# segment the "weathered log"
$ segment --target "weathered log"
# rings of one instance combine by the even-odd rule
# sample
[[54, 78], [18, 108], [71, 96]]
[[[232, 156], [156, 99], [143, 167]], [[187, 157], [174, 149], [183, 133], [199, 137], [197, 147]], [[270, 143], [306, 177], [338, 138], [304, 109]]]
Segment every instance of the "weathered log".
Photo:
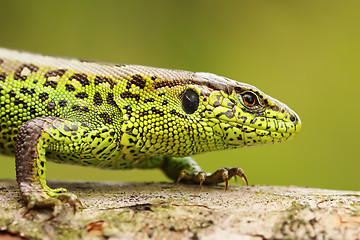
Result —
[[92, 237], [96, 239], [236, 239], [360, 239], [360, 192], [318, 189], [298, 187], [258, 186], [248, 186], [230, 185], [228, 190], [224, 191], [223, 186], [205, 186], [199, 191], [199, 186], [167, 183], [128, 183], [60, 182], [50, 181], [49, 185], [53, 187], [64, 187], [78, 196], [84, 205], [84, 209], [79, 209], [74, 216], [69, 205], [65, 205], [58, 208], [59, 212], [58, 216], [51, 218], [53, 211], [45, 209], [31, 210], [27, 212], [20, 197], [15, 180], [1, 180], [0, 185], [0, 238], [11, 239], [29, 238], [50, 239], [71, 239]]

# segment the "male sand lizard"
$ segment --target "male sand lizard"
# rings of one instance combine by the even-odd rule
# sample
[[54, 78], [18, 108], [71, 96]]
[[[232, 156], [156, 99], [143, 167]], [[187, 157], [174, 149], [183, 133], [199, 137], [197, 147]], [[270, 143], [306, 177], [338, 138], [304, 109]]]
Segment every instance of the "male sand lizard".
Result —
[[284, 104], [262, 92], [253, 86], [208, 73], [164, 69], [134, 65], [114, 64], [46, 56], [0, 48], [0, 99], [1, 111], [0, 134], [0, 152], [4, 154], [15, 154], [16, 162], [16, 175], [20, 190], [28, 208], [56, 206], [63, 201], [71, 204], [74, 210], [78, 201], [75, 195], [67, 193], [65, 189], [50, 189], [46, 183], [46, 159], [57, 162], [114, 169], [147, 168], [161, 168], [168, 177], [177, 181], [204, 184], [226, 183], [229, 178], [238, 175], [247, 181], [241, 168], [222, 168], [211, 174], [203, 172], [196, 162], [187, 156], [208, 151], [234, 148], [262, 144], [283, 142], [294, 136], [301, 128], [300, 118]]

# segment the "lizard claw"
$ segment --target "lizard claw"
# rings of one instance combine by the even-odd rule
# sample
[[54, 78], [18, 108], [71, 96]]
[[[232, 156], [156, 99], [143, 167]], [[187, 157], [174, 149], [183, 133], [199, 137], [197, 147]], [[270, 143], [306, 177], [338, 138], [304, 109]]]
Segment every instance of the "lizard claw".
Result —
[[198, 178], [200, 183], [199, 190], [200, 191], [202, 187], [204, 180], [205, 182], [206, 177], [206, 173], [204, 172], [200, 172], [197, 174], [197, 178]]
[[84, 207], [80, 200], [78, 199], [76, 195], [69, 193], [62, 193], [64, 194], [59, 194], [58, 199], [62, 202], [70, 203], [69, 204], [73, 210], [73, 214], [77, 213], [76, 212], [76, 208], [77, 204], [83, 209]]
[[176, 183], [179, 183], [184, 177], [189, 176], [189, 173], [188, 172], [184, 170], [185, 171], [182, 171], [179, 175], [177, 180]]
[[243, 176], [241, 177], [248, 187], [248, 182], [246, 176], [245, 175], [241, 175]]
[[229, 169], [229, 174], [230, 176], [235, 178], [236, 180], [236, 176], [237, 176], [241, 177], [247, 186], [248, 186], [248, 182], [243, 170], [240, 168], [233, 168]]
[[229, 175], [227, 170], [225, 169], [226, 170], [222, 171], [222, 176], [224, 183], [224, 190], [226, 191], [228, 187], [228, 183]]

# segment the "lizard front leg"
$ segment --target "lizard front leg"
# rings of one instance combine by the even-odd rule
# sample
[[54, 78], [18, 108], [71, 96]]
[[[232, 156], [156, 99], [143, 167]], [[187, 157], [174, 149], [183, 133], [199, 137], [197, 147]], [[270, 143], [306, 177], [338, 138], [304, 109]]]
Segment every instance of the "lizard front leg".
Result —
[[[36, 207], [54, 207], [60, 205], [62, 201], [69, 203], [75, 212], [76, 208], [76, 204], [82, 205], [75, 195], [70, 193], [66, 193], [66, 189], [62, 188], [56, 189], [52, 189], [46, 185], [46, 150], [52, 145], [59, 145], [76, 146], [74, 139], [80, 139], [80, 137], [73, 137], [80, 134], [82, 127], [74, 123], [53, 117], [40, 117], [29, 121], [21, 126], [17, 137], [16, 154], [16, 177], [22, 197], [27, 204], [28, 209]], [[67, 150], [69, 151], [76, 151], [76, 147]], [[70, 132], [68, 136], [64, 134], [64, 131]]]
[[216, 184], [223, 182], [225, 183], [225, 191], [227, 188], [228, 180], [233, 177], [239, 176], [248, 184], [244, 173], [242, 169], [237, 167], [233, 168], [221, 168], [213, 173], [208, 173], [204, 172], [198, 164], [190, 157], [164, 157], [162, 168], [166, 175], [172, 179], [178, 182], [195, 183], [200, 184], [200, 189], [203, 184], [209, 184], [207, 185]]

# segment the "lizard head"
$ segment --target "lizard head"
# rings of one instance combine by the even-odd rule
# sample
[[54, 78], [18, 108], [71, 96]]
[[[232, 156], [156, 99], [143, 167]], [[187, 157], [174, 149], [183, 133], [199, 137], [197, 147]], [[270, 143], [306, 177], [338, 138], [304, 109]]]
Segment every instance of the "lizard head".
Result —
[[223, 144], [223, 148], [232, 148], [244, 146], [251, 146], [259, 144], [276, 143], [287, 141], [300, 131], [301, 127], [301, 121], [297, 114], [286, 105], [262, 92], [255, 87], [247, 84], [238, 82], [212, 74], [211, 73], [194, 73], [193, 85], [189, 85], [182, 95], [182, 109], [189, 114], [197, 114], [200, 121], [213, 135], [219, 145]]

